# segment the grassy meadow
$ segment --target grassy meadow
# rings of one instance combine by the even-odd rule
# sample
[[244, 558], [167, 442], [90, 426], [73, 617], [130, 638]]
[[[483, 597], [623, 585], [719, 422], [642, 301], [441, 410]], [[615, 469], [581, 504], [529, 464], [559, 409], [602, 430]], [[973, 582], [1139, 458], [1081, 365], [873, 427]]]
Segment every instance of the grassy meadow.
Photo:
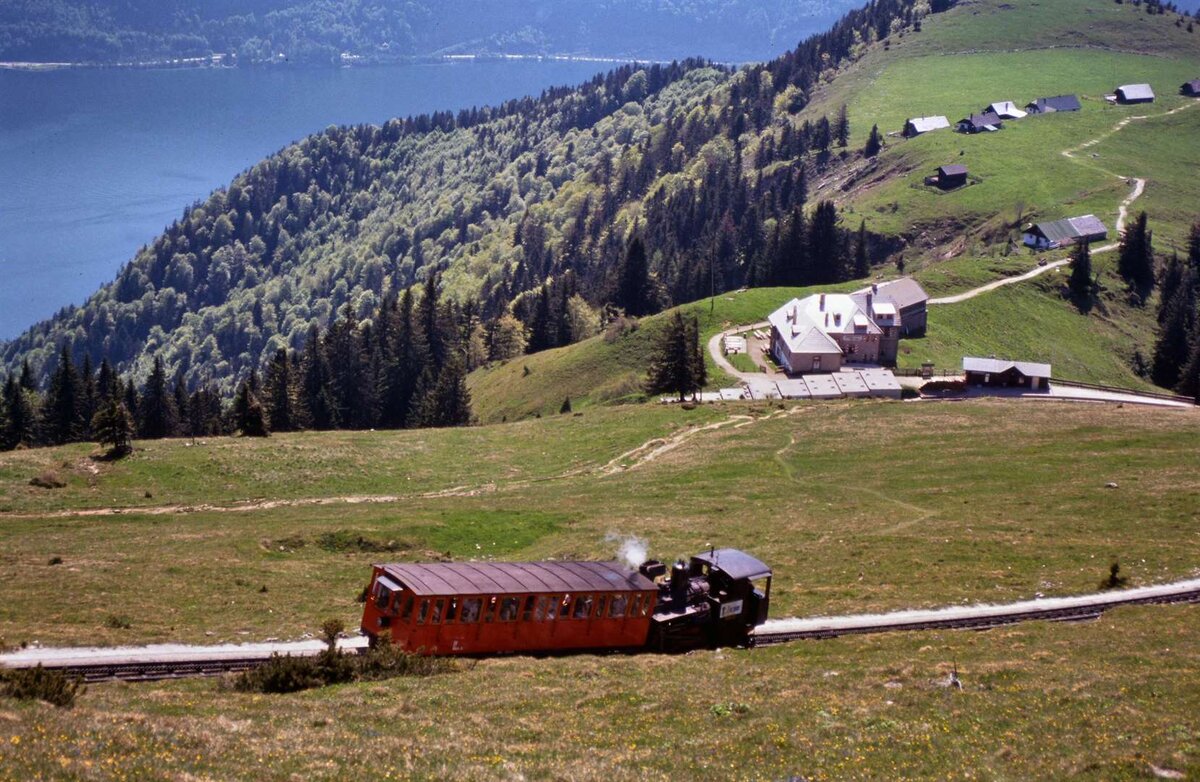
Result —
[[[611, 557], [610, 533], [643, 535], [659, 558], [675, 558], [716, 544], [747, 548], [776, 567], [775, 614], [815, 614], [1073, 593], [1091, 590], [1115, 555], [1139, 584], [1193, 574], [1200, 563], [1200, 542], [1193, 528], [1200, 495], [1195, 446], [1200, 419], [1186, 411], [987, 401], [966, 403], [856, 402], [680, 408], [628, 406], [460, 431], [362, 434], [388, 443], [393, 456], [374, 455], [372, 469], [300, 491], [288, 470], [264, 470], [281, 448], [327, 435], [279, 435], [263, 443], [217, 439], [187, 450], [174, 443], [104, 467], [90, 485], [43, 491], [24, 484], [43, 468], [32, 452], [4, 455], [3, 491], [11, 498], [40, 491], [20, 512], [0, 515], [0, 638], [10, 644], [33, 642], [67, 644], [296, 637], [331, 615], [354, 627], [359, 609], [355, 601], [373, 563], [382, 560]], [[149, 508], [95, 515], [125, 497], [126, 486], [153, 479], [162, 502], [190, 496], [188, 459], [236, 446], [260, 504]], [[464, 461], [486, 446], [529, 470], [504, 478], [480, 462], [478, 482], [463, 484], [461, 475], [429, 476], [418, 492], [360, 501], [379, 489], [377, 474], [417, 473], [425, 462]], [[588, 441], [592, 449], [566, 469], [534, 466], [559, 443]], [[363, 447], [330, 434], [321, 458], [353, 463]], [[601, 445], [590, 433], [610, 426], [628, 432], [629, 440]], [[415, 463], [405, 452], [423, 442], [427, 457]]]
[[[103, 467], [91, 483], [25, 497], [24, 480], [73, 449], [5, 454], [0, 489], [20, 510], [0, 514], [0, 635], [9, 643], [213, 642], [298, 637], [331, 616], [357, 626], [356, 598], [374, 561], [612, 556], [608, 533], [639, 534], [664, 559], [720, 544], [745, 547], [775, 567], [772, 615], [818, 615], [1092, 591], [1115, 555], [1135, 585], [1196, 575], [1200, 549], [1195, 522], [1200, 493], [1195, 446], [1200, 420], [1189, 412], [987, 401], [963, 403], [833, 403], [685, 409], [629, 406], [461, 431], [277, 436], [265, 442], [212, 440], [188, 449], [174, 442]], [[496, 659], [431, 678], [346, 685], [286, 696], [234, 693], [215, 681], [93, 685], [71, 710], [0, 700], [0, 779], [341, 779], [355, 774], [387, 779], [586, 780], [607, 778], [808, 779], [1139, 779], [1156, 768], [1200, 772], [1200, 692], [1186, 684], [1200, 675], [1200, 614], [1192, 606], [1117, 611], [1089, 625], [1027, 625], [983, 633], [923, 633], [800, 643], [766, 649], [685, 655]], [[196, 492], [190, 459], [235, 448], [258, 498], [280, 502], [229, 513], [212, 508], [93, 516], [141, 481], [157, 479], [157, 498], [186, 498]], [[355, 505], [337, 500], [378, 491], [376, 473], [402, 478], [429, 463], [461, 462], [487, 445], [524, 469], [506, 480], [481, 461], [479, 491], [459, 489], [459, 474], [422, 479], [423, 496]], [[369, 457], [371, 467], [300, 488], [287, 470], [265, 467], [301, 441], [335, 465]], [[559, 444], [576, 458], [572, 475], [539, 460]], [[642, 436], [651, 447], [680, 443], [651, 459], [629, 442]], [[961, 692], [943, 686], [955, 664], [966, 686]], [[594, 442], [597, 428], [623, 431], [626, 439]]]

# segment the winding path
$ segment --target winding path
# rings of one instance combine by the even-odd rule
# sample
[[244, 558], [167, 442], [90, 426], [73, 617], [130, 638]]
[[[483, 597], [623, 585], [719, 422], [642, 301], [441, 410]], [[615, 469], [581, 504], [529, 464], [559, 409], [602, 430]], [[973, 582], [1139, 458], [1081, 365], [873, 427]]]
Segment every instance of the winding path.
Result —
[[[1021, 275], [991, 282], [960, 294], [930, 299], [929, 305], [943, 305], [959, 303], [1004, 286], [1011, 285], [1031, 279], [1068, 264], [1070, 259], [1062, 259], [1033, 269]], [[1160, 114], [1137, 115], [1124, 118], [1116, 123], [1112, 128], [1101, 135], [1061, 152], [1063, 156], [1073, 161], [1083, 164], [1075, 155], [1081, 151], [1096, 145], [1123, 129], [1132, 122], [1167, 117], [1188, 109], [1197, 103], [1190, 102]], [[1147, 181], [1141, 177], [1129, 179], [1091, 164], [1089, 164], [1107, 174], [1133, 182], [1133, 190], [1119, 205], [1115, 231], [1118, 236], [1122, 233], [1130, 205], [1143, 194]], [[1091, 249], [1092, 254], [1114, 251], [1119, 245], [1119, 240]]]

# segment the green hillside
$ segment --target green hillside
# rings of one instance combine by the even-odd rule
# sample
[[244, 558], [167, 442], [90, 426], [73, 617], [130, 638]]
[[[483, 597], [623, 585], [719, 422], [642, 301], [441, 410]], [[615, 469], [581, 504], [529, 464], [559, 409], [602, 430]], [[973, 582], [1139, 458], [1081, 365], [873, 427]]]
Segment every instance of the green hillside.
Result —
[[[1066, 272], [1052, 272], [1045, 277], [999, 289], [958, 304], [930, 306], [928, 333], [924, 338], [901, 340], [898, 364], [904, 368], [918, 368], [926, 361], [933, 361], [938, 369], [958, 369], [963, 356], [993, 354], [1052, 364], [1056, 377], [1130, 388], [1154, 388], [1132, 370], [1135, 350], [1145, 359], [1153, 354], [1154, 310], [1128, 306], [1111, 255], [1095, 257], [1104, 289], [1097, 307], [1083, 315], [1061, 294]], [[545, 351], [475, 371], [469, 380], [475, 414], [483, 422], [520, 419], [530, 415], [555, 415], [567, 397], [576, 409], [599, 403], [639, 402], [647, 398], [642, 389], [658, 336], [675, 309], [641, 321], [636, 331], [626, 331], [615, 337], [600, 336], [562, 348]], [[850, 291], [866, 281], [839, 286], [800, 288], [762, 288], [724, 294], [677, 308], [686, 315], [700, 320], [702, 341], [730, 327], [760, 322], [789, 299], [824, 290]], [[914, 275], [934, 295], [951, 295], [1034, 266], [1026, 255], [1008, 259], [969, 258], [929, 265]], [[735, 384], [712, 363], [705, 350], [711, 389]]]
[[[1197, 101], [1177, 95], [1180, 84], [1200, 74], [1200, 35], [1174, 25], [1175, 16], [1148, 15], [1135, 7], [1078, 0], [1014, 4], [981, 0], [964, 4], [925, 25], [921, 33], [896, 38], [886, 50], [877, 47], [839, 76], [814, 101], [813, 112], [847, 102], [856, 136], [863, 140], [871, 124], [898, 133], [909, 116], [946, 115], [952, 123], [994, 101], [1011, 100], [1020, 106], [1038, 97], [1074, 92], [1081, 97], [1084, 110], [1007, 122], [1001, 132], [970, 137], [944, 130], [910, 140], [893, 138], [873, 169], [843, 197], [855, 217], [863, 217], [874, 231], [905, 234], [925, 259], [934, 246], [964, 238], [968, 245], [998, 245], [1015, 236], [1019, 215], [1032, 221], [1094, 212], [1112, 228], [1119, 203], [1128, 193], [1120, 177], [1148, 178], [1147, 194], [1135, 207], [1150, 212], [1161, 247], [1180, 246], [1197, 214], [1200, 186], [1189, 172], [1200, 166], [1200, 152], [1182, 140], [1200, 133], [1200, 110], [1191, 108]], [[979, 181], [958, 192], [944, 194], [920, 183], [937, 165], [962, 162]], [[1151, 105], [1113, 106], [1103, 100], [1117, 85], [1148, 81], [1159, 98]], [[1107, 140], [1068, 159], [1061, 153], [1103, 136]], [[1123, 120], [1142, 116], [1117, 132], [1111, 130]], [[1174, 116], [1162, 116], [1180, 107], [1189, 107]]]
[[[93, 462], [81, 446], [0, 454], [0, 638], [51, 644], [244, 641], [297, 637], [332, 616], [354, 627], [362, 609], [355, 601], [374, 561], [612, 556], [608, 533], [640, 534], [656, 557], [671, 558], [713, 545], [746, 547], [774, 567], [772, 614], [810, 616], [1081, 593], [1094, 589], [1113, 557], [1139, 586], [1193, 575], [1200, 552], [1192, 527], [1200, 489], [1193, 463], [1200, 419], [1183, 412], [983, 401], [954, 404], [835, 403], [684, 409], [648, 406], [590, 409], [582, 415], [452, 431], [280, 435], [268, 440], [157, 441], [122, 462]], [[438, 677], [345, 685], [290, 695], [241, 694], [210, 680], [91, 686], [72, 711], [0, 698], [4, 729], [0, 779], [88, 777], [111, 762], [136, 779], [342, 777], [472, 779], [728, 778], [773, 779], [798, 771], [813, 779], [1029, 778], [1068, 775], [1085, 765], [1102, 779], [1143, 779], [1149, 764], [1193, 773], [1200, 768], [1194, 721], [1200, 664], [1197, 608], [1151, 606], [1111, 614], [1096, 623], [869, 637], [687, 655], [493, 659]], [[28, 486], [28, 477], [53, 470], [68, 486], [55, 491]], [[966, 685], [960, 693], [940, 686], [955, 665]]]

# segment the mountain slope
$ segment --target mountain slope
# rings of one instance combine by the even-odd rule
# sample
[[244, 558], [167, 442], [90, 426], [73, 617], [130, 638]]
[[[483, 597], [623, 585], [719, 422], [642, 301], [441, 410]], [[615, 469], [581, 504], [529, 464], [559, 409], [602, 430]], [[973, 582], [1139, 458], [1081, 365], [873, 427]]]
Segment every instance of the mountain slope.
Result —
[[[702, 291], [738, 287], [780, 258], [780, 247], [768, 243], [779, 222], [804, 202], [804, 169], [836, 162], [830, 121], [797, 117], [811, 89], [831, 65], [855, 56], [863, 42], [914, 19], [913, 0], [889, 0], [848, 16], [833, 29], [767, 65], [734, 72], [695, 61], [646, 68], [624, 67], [576, 89], [557, 89], [503, 106], [392, 121], [381, 127], [336, 128], [284, 149], [189, 211], [81, 308], [69, 309], [5, 346], [4, 361], [11, 369], [27, 356], [41, 375], [53, 370], [61, 346], [143, 376], [156, 353], [192, 384], [211, 377], [229, 387], [279, 348], [300, 348], [311, 324], [323, 325], [346, 303], [361, 318], [370, 318], [383, 297], [438, 272], [449, 294], [477, 300], [485, 318], [504, 312], [513, 298], [569, 271], [592, 303], [601, 303], [635, 226], [644, 235], [663, 298], [674, 302], [696, 299]], [[840, 240], [831, 224], [824, 235], [829, 250], [805, 273], [832, 278], [843, 276]]]

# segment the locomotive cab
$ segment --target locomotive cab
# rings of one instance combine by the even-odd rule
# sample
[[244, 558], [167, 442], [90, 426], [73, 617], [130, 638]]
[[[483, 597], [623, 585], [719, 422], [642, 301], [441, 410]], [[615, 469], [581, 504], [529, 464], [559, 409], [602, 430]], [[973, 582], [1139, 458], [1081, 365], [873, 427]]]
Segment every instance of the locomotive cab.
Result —
[[671, 568], [668, 578], [665, 565], [651, 561], [642, 566], [643, 574], [659, 580], [659, 600], [654, 612], [649, 647], [663, 651], [685, 651], [693, 648], [747, 645], [751, 629], [767, 619], [772, 574], [770, 568], [752, 556], [736, 549], [714, 549], [693, 557], [687, 562], [680, 560]]

